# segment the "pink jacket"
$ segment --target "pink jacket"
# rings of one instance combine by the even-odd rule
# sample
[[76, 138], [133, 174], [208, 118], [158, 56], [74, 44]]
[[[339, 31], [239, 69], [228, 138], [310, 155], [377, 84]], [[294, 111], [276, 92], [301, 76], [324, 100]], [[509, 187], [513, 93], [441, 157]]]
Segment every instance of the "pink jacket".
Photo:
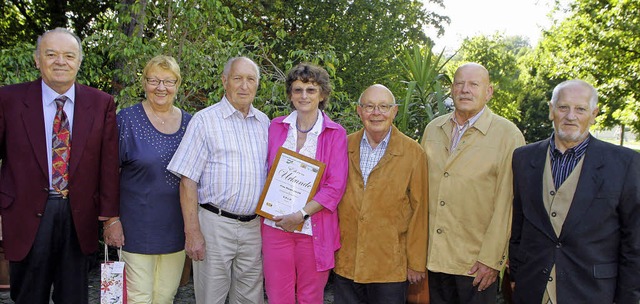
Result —
[[[321, 133], [319, 137], [315, 159], [325, 163], [326, 167], [316, 194], [313, 198], [325, 208], [312, 215], [313, 242], [317, 271], [325, 271], [333, 268], [335, 263], [334, 254], [340, 247], [340, 236], [338, 222], [337, 207], [345, 191], [348, 171], [347, 138], [345, 129], [340, 125], [334, 122], [323, 112], [322, 114], [324, 119]], [[270, 169], [276, 156], [278, 148], [282, 146], [287, 136], [289, 125], [282, 122], [286, 116], [282, 116], [273, 119], [269, 127], [268, 150], [268, 160]]]

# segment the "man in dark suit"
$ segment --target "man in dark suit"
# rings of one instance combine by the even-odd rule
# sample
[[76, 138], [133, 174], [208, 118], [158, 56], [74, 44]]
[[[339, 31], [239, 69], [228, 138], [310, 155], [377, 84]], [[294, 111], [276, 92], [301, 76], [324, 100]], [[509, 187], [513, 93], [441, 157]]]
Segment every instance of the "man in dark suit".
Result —
[[516, 149], [513, 156], [514, 188], [514, 201], [512, 234], [510, 242], [510, 265], [514, 288], [514, 303], [556, 304], [585, 303], [595, 303], [639, 304], [640, 297], [640, 154], [629, 149], [605, 143], [591, 136], [589, 130], [598, 112], [597, 103], [597, 91], [589, 84], [581, 80], [570, 80], [561, 83], [554, 89], [549, 108], [549, 117], [553, 122], [555, 132], [548, 139]]
[[[5, 255], [10, 262], [11, 298], [17, 303], [48, 303], [52, 284], [54, 288], [52, 297], [55, 303], [88, 303], [88, 256], [97, 250], [99, 219], [108, 225], [118, 213], [119, 195], [118, 166], [118, 148], [114, 100], [110, 95], [75, 82], [77, 72], [82, 60], [82, 50], [79, 38], [65, 29], [59, 28], [43, 33], [38, 39], [34, 60], [42, 76], [36, 81], [0, 87], [0, 157], [2, 164], [0, 175], [0, 207]], [[107, 228], [106, 241], [112, 245], [121, 245], [123, 239], [117, 230], [110, 233]]]

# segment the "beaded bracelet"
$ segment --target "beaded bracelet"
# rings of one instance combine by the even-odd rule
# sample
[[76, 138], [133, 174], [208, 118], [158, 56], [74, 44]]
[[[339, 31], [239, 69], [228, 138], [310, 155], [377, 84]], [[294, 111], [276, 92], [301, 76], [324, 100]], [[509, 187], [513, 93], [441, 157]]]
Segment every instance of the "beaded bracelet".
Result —
[[118, 219], [109, 224], [103, 227], [104, 230], [106, 230], [115, 224], [121, 221]]

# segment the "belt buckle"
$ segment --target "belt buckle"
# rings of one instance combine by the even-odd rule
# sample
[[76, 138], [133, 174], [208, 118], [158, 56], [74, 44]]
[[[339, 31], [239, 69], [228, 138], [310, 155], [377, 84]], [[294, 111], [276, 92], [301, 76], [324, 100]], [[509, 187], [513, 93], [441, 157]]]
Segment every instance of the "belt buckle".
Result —
[[222, 216], [222, 209], [220, 207], [216, 207], [218, 211], [217, 214], [220, 216]]

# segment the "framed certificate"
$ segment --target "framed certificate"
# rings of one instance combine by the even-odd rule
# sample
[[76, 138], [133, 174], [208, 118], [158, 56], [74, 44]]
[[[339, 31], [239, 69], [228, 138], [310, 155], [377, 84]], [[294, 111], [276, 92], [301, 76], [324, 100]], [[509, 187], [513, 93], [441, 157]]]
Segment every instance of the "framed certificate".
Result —
[[272, 220], [274, 216], [289, 214], [300, 210], [311, 200], [316, 191], [326, 166], [325, 164], [321, 162], [285, 148], [280, 147], [270, 170], [256, 210], [257, 214]]

